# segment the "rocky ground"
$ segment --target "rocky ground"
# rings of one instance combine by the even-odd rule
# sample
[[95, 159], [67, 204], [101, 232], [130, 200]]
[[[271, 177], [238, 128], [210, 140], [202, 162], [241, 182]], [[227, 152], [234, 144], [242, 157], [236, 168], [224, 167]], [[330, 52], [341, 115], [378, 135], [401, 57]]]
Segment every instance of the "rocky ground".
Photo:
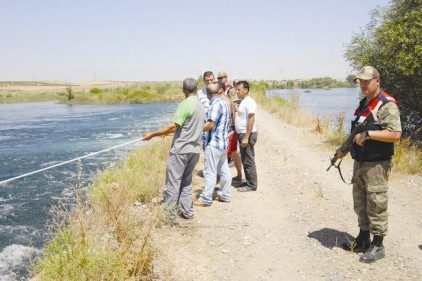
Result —
[[[339, 245], [358, 233], [357, 220], [352, 204], [351, 186], [343, 183], [335, 168], [326, 173], [332, 151], [328, 150], [320, 139], [308, 129], [302, 129], [286, 124], [260, 109], [257, 123], [259, 132], [256, 153], [259, 186], [256, 192], [241, 193], [232, 188], [233, 201], [229, 203], [214, 202], [211, 207], [195, 207], [195, 218], [188, 221], [180, 219], [176, 225], [162, 227], [157, 233], [155, 239], [160, 248], [155, 267], [157, 280], [199, 281], [204, 280], [368, 280], [421, 280], [422, 272], [422, 178], [417, 176], [398, 176], [393, 173], [389, 189], [389, 223], [389, 233], [385, 240], [386, 257], [373, 264], [359, 263], [359, 254], [344, 251]], [[350, 178], [352, 162], [348, 156], [341, 166], [346, 178]], [[195, 189], [198, 194], [204, 186], [203, 179], [195, 175]], [[201, 160], [196, 170], [204, 168]], [[232, 177], [236, 173], [232, 167]]]

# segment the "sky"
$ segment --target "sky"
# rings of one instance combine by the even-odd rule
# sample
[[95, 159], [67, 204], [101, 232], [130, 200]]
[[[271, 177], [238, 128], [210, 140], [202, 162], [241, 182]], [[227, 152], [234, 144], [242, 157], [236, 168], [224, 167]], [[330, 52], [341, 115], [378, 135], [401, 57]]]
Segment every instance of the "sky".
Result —
[[198, 78], [204, 71], [212, 70], [216, 76], [219, 71], [226, 71], [230, 79], [278, 80], [291, 79], [307, 79], [319, 77], [330, 77], [343, 80], [354, 71], [344, 57], [344, 52], [354, 33], [358, 33], [370, 22], [370, 13], [373, 8], [390, 6], [390, 0], [226, 0], [205, 1], [177, 0], [112, 0], [19, 0], [9, 1], [3, 0], [0, 9], [0, 81], [23, 80], [80, 82], [94, 80], [139, 81], [180, 81], [187, 77]]

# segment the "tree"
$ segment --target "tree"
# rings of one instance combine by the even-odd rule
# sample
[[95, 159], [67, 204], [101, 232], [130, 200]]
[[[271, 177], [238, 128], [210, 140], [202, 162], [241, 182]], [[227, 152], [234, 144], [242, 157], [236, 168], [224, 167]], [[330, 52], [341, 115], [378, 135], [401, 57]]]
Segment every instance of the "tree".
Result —
[[73, 91], [73, 90], [72, 86], [67, 86], [65, 90], [66, 90], [67, 98], [69, 100], [71, 100], [75, 98]]
[[422, 120], [421, 116], [422, 108], [422, 0], [392, 0], [391, 6], [384, 8], [378, 7], [371, 12], [371, 19], [365, 30], [361, 30], [361, 34], [355, 34], [346, 49], [345, 56], [353, 68], [357, 70], [366, 65], [371, 65], [379, 70], [381, 77], [381, 86], [398, 100], [402, 114], [403, 136], [410, 137], [414, 144], [422, 147]]
[[346, 83], [347, 81], [350, 85], [351, 86], [356, 85], [355, 78], [356, 80], [356, 75], [353, 75], [351, 74], [347, 76], [346, 79]]

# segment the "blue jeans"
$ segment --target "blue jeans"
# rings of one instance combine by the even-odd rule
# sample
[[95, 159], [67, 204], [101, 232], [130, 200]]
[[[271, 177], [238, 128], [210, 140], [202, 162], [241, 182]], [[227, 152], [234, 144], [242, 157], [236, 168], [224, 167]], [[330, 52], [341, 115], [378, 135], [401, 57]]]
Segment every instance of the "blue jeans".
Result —
[[205, 187], [199, 198], [204, 204], [211, 205], [213, 200], [213, 194], [215, 187], [217, 176], [218, 171], [220, 175], [220, 186], [221, 194], [220, 198], [224, 201], [230, 202], [231, 198], [230, 192], [231, 180], [231, 175], [227, 160], [227, 153], [226, 149], [218, 149], [210, 145], [205, 148], [205, 165], [204, 169]]

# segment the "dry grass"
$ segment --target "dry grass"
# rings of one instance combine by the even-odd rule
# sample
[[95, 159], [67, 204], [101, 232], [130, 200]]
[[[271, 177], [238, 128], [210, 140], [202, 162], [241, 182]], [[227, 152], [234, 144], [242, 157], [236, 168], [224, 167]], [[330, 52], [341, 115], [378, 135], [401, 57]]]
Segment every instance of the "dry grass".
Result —
[[81, 200], [79, 196], [76, 205], [69, 210], [65, 207], [57, 208], [52, 225], [55, 234], [44, 250], [44, 256], [36, 261], [32, 271], [38, 275], [38, 280], [151, 280], [152, 266], [156, 252], [152, 239], [153, 230], [162, 222], [162, 208], [158, 205], [161, 188], [164, 182], [164, 170], [171, 139], [168, 138], [131, 154], [126, 161], [104, 172], [90, 189], [86, 200]]
[[402, 139], [399, 143], [395, 145], [395, 154], [393, 159], [394, 167], [395, 172], [406, 174], [414, 174], [420, 175], [422, 170], [422, 152], [416, 148], [411, 145], [409, 139]]
[[289, 123], [296, 126], [307, 127], [312, 127], [312, 116], [309, 114], [299, 110], [299, 106], [300, 94], [298, 90], [294, 89], [291, 92], [291, 97], [289, 100], [279, 97], [268, 98], [265, 96], [265, 92], [256, 92], [252, 90], [251, 94], [256, 100], [260, 104], [270, 112]]

